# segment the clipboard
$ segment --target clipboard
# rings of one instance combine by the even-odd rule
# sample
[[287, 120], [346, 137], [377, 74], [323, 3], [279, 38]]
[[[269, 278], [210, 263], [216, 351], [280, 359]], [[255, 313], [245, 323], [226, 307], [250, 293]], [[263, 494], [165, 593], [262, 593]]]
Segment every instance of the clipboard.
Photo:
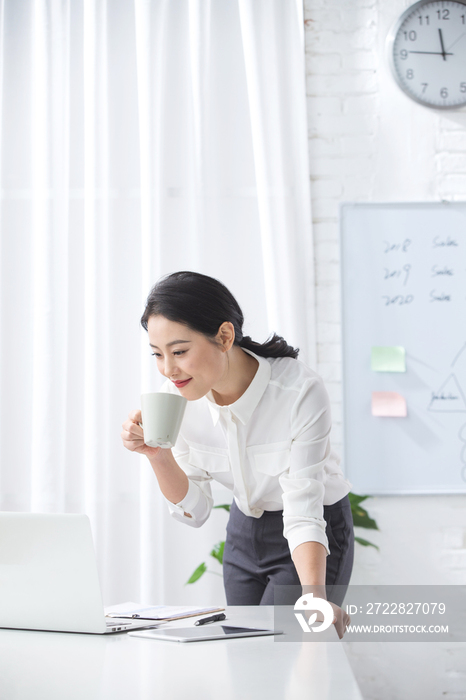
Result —
[[130, 602], [115, 606], [111, 606], [106, 613], [106, 617], [112, 619], [125, 619], [160, 622], [165, 622], [211, 614], [224, 611], [224, 607], [218, 607], [196, 608], [192, 606], [184, 606], [146, 605]]

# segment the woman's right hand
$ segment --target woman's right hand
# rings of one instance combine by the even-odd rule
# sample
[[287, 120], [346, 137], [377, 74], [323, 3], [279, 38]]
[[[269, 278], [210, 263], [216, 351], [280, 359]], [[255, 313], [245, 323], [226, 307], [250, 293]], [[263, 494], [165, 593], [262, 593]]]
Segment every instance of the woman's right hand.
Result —
[[146, 455], [150, 458], [157, 455], [161, 449], [160, 447], [150, 447], [144, 443], [144, 434], [143, 429], [140, 424], [142, 423], [142, 415], [140, 410], [137, 410], [130, 413], [127, 420], [123, 423], [121, 435], [124, 447], [131, 451]]

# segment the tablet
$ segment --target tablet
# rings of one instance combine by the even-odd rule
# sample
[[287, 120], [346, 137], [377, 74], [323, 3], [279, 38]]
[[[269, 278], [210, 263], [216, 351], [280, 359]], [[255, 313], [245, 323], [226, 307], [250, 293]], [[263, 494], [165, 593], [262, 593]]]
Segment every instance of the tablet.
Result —
[[156, 639], [168, 641], [187, 642], [191, 642], [224, 639], [238, 637], [248, 637], [281, 634], [284, 632], [275, 630], [222, 625], [217, 626], [205, 625], [204, 626], [184, 628], [162, 629], [142, 630], [129, 633], [129, 636], [140, 637], [148, 639]]

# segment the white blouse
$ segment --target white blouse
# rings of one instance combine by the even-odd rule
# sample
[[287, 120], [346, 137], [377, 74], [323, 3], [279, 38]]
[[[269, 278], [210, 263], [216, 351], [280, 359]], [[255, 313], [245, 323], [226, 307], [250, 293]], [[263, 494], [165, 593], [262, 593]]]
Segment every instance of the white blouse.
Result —
[[[234, 403], [228, 406], [218, 406], [210, 394], [198, 400], [188, 402], [179, 437], [173, 449], [174, 458], [189, 478], [189, 489], [185, 499], [176, 505], [167, 501], [171, 516], [194, 527], [200, 527], [209, 516], [213, 505], [210, 481], [214, 479], [231, 490], [238, 507], [245, 515], [259, 518], [264, 511], [283, 510], [284, 530], [291, 552], [300, 544], [309, 541], [321, 542], [329, 553], [322, 505], [331, 505], [346, 496], [352, 485], [345, 479], [339, 466], [339, 458], [330, 446], [331, 419], [329, 398], [321, 378], [300, 361], [292, 358], [262, 358], [247, 350], [260, 365], [246, 392]], [[161, 390], [170, 393], [180, 393], [171, 381], [166, 381]]]

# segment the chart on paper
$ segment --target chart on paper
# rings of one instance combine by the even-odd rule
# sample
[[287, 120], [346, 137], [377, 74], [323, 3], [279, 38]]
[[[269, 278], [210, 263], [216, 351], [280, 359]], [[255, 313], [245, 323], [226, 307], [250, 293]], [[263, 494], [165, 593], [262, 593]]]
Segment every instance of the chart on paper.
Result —
[[418, 493], [466, 493], [466, 203], [420, 203], [416, 204], [344, 204], [341, 208], [341, 264], [345, 471], [356, 493], [375, 494]]

